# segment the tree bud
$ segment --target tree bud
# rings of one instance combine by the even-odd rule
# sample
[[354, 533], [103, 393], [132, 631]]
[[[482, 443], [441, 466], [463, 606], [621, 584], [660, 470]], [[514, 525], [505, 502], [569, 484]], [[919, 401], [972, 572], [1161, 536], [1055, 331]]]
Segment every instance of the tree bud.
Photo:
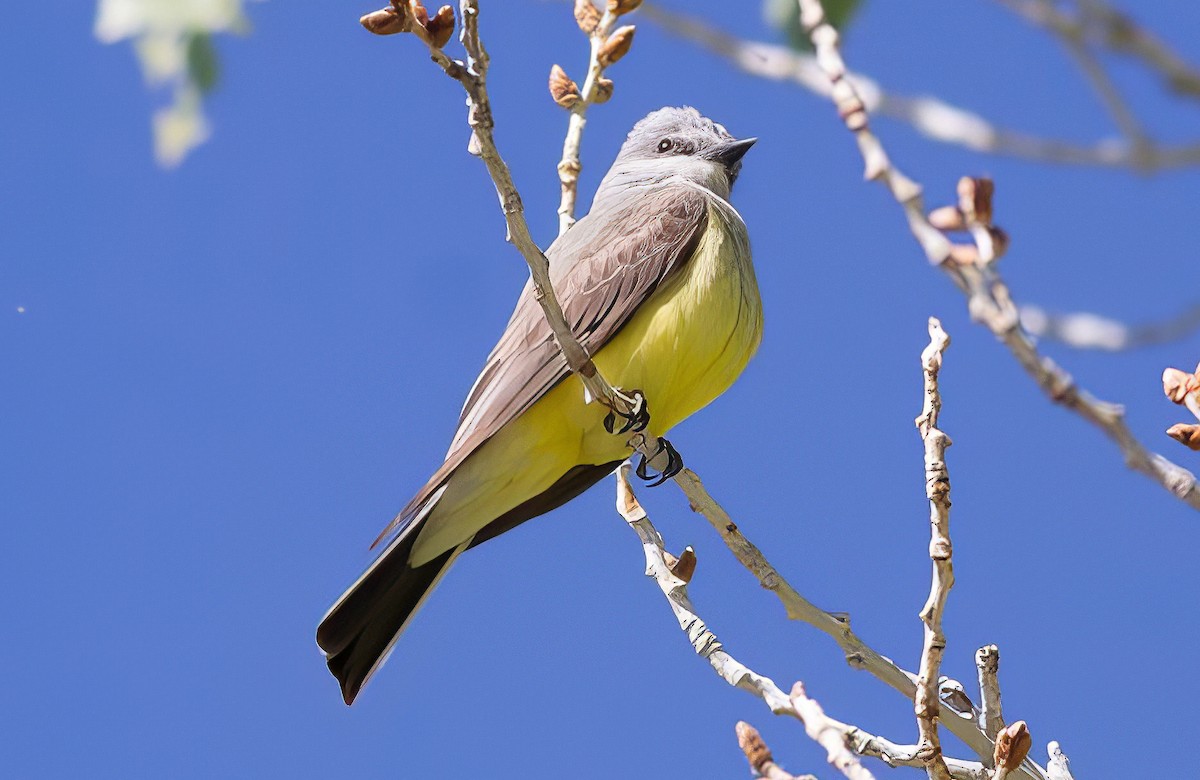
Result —
[[612, 97], [614, 86], [612, 80], [601, 77], [596, 81], [595, 94], [593, 100], [594, 103], [598, 104], [606, 102]]
[[1031, 736], [1024, 721], [1017, 721], [999, 732], [994, 745], [994, 761], [997, 768], [1002, 767], [1009, 771], [1015, 770], [1023, 761], [1028, 754], [1032, 744]]
[[630, 51], [635, 31], [635, 26], [629, 25], [618, 28], [601, 46], [598, 55], [598, 61], [602, 67], [607, 67], [618, 61]]
[[407, 18], [403, 16], [392, 7], [387, 7], [362, 16], [359, 23], [371, 33], [379, 35], [389, 35], [408, 31], [410, 29]]
[[579, 102], [580, 98], [579, 88], [576, 82], [570, 79], [562, 68], [555, 63], [551, 68], [548, 85], [551, 96], [555, 103], [563, 108], [570, 109]]
[[455, 27], [455, 19], [453, 7], [449, 5], [443, 5], [433, 18], [429, 19], [424, 26], [429, 35], [434, 46], [439, 49], [445, 46], [452, 37]]
[[579, 27], [585, 34], [590, 35], [594, 32], [598, 25], [601, 18], [601, 13], [593, 4], [591, 0], [576, 0], [574, 8], [574, 15]]
[[608, 0], [607, 7], [609, 12], [618, 16], [630, 13], [638, 8], [642, 4], [642, 0]]

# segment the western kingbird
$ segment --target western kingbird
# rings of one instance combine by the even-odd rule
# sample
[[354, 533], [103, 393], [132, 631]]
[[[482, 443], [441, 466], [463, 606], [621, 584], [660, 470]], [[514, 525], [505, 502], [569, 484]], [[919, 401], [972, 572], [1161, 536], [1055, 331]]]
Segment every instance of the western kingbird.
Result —
[[[636, 123], [597, 191], [590, 212], [547, 249], [552, 282], [569, 323], [604, 377], [616, 387], [639, 390], [649, 402], [656, 433], [661, 435], [724, 392], [742, 372], [761, 340], [762, 314], [746, 227], [728, 199], [744, 155], [756, 139], [739, 140], [692, 108], [663, 108]], [[588, 404], [581, 380], [569, 371], [529, 283], [523, 289], [510, 321], [469, 394], [445, 461], [379, 538], [392, 537], [375, 561], [330, 609], [317, 629], [317, 641], [348, 705], [387, 656], [405, 626], [460, 553], [572, 499], [610, 473], [632, 453], [624, 437], [611, 434], [613, 419], [600, 404]]]

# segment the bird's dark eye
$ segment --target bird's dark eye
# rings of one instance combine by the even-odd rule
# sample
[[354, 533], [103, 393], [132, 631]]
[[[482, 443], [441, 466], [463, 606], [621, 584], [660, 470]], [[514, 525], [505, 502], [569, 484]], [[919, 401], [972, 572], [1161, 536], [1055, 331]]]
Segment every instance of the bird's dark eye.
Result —
[[658, 152], [663, 153], [667, 152], [673, 147], [673, 143], [671, 139], [665, 138], [659, 142], [657, 148]]

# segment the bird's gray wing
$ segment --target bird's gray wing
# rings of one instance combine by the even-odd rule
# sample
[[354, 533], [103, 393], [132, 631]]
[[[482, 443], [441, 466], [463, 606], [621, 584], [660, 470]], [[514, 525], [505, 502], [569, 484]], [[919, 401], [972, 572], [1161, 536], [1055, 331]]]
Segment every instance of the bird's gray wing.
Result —
[[[662, 184], [626, 192], [621, 207], [590, 212], [547, 250], [555, 291], [576, 337], [593, 355], [615, 336], [643, 302], [688, 263], [708, 223], [706, 194], [692, 187]], [[471, 453], [512, 420], [523, 413], [570, 373], [530, 285], [526, 284], [506, 330], [491, 353], [462, 410], [459, 426], [444, 463], [381, 535], [381, 539], [405, 525]]]

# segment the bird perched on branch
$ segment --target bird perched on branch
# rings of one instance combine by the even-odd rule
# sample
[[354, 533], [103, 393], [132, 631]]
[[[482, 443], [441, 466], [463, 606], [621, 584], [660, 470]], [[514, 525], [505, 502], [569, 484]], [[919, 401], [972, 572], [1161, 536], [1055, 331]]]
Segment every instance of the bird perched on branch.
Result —
[[[375, 561], [328, 611], [317, 630], [317, 641], [348, 705], [383, 661], [413, 615], [462, 552], [569, 501], [609, 474], [632, 453], [625, 431], [644, 428], [652, 411], [654, 432], [662, 434], [724, 392], [742, 372], [761, 340], [762, 313], [745, 224], [728, 200], [744, 154], [757, 139], [739, 140], [692, 108], [663, 108], [636, 123], [597, 191], [590, 212], [547, 249], [553, 285], [569, 324], [605, 379], [649, 402], [629, 413], [619, 431], [615, 413], [587, 398], [581, 380], [571, 373], [529, 284], [522, 291], [514, 313], [469, 394], [445, 461], [379, 537], [387, 542]], [[676, 452], [670, 451], [660, 481], [682, 467]]]

